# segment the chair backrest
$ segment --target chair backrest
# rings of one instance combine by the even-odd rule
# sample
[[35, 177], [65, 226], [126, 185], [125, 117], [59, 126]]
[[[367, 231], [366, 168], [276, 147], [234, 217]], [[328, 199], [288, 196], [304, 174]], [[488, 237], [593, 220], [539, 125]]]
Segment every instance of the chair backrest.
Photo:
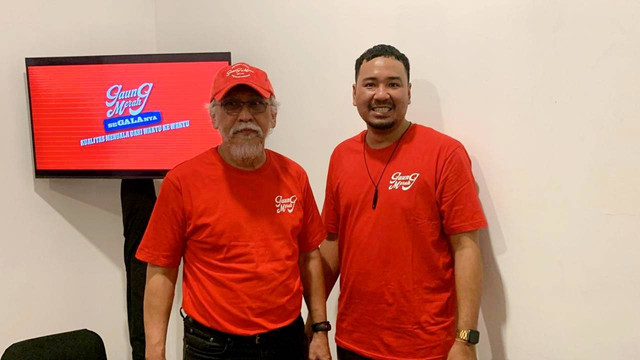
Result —
[[15, 343], [6, 349], [0, 360], [106, 360], [106, 353], [104, 344], [100, 336], [96, 333], [86, 329], [45, 336], [22, 341]]

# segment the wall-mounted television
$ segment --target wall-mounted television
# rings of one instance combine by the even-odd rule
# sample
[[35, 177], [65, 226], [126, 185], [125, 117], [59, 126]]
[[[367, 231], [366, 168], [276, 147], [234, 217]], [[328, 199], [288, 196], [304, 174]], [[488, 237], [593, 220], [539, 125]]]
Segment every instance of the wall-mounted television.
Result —
[[107, 178], [159, 178], [176, 165], [220, 143], [222, 138], [212, 126], [207, 108], [212, 81], [216, 72], [231, 62], [229, 52], [211, 53], [123, 55], [66, 57], [26, 58], [26, 66], [35, 170], [36, 178], [59, 177]]

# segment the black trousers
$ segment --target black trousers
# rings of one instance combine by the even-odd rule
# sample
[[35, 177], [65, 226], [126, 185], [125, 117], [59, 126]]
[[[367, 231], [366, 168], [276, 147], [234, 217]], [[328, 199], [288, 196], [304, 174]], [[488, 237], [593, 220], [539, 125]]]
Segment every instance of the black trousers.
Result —
[[339, 346], [337, 346], [337, 352], [338, 360], [371, 360], [371, 358], [365, 357], [343, 348]]
[[304, 324], [301, 316], [288, 325], [268, 332], [250, 336], [243, 336], [231, 334], [212, 329], [187, 316], [184, 320], [184, 360], [307, 360], [307, 350], [306, 337], [304, 333]]
[[156, 200], [155, 190], [153, 180], [149, 179], [123, 179], [121, 183], [121, 202], [123, 215], [124, 241], [124, 259], [126, 275], [127, 310], [129, 335], [133, 360], [145, 360], [145, 341], [143, 311], [143, 301], [145, 288], [147, 264], [135, 258], [135, 254], [144, 234]]

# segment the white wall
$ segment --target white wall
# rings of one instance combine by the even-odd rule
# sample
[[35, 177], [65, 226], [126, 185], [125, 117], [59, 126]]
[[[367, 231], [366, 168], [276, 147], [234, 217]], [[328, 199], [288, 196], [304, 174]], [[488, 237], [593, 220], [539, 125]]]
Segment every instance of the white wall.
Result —
[[307, 168], [318, 203], [322, 202], [328, 157], [335, 145], [365, 127], [350, 102], [354, 59], [370, 45], [391, 42], [408, 55], [412, 63], [413, 98], [408, 119], [443, 131], [463, 141], [472, 157], [480, 194], [490, 225], [482, 240], [486, 278], [482, 308], [482, 342], [479, 347], [480, 359], [640, 359], [640, 334], [635, 328], [640, 319], [640, 291], [633, 283], [640, 270], [637, 260], [640, 248], [636, 237], [640, 230], [640, 160], [640, 101], [636, 98], [640, 87], [640, 3], [631, 0], [553, 1], [528, 0], [458, 1], [251, 1], [235, 2], [189, 1], [189, 6], [169, 0], [157, 0], [157, 24], [158, 51], [231, 51], [233, 61], [245, 61], [267, 69], [283, 107], [269, 146], [293, 158]]
[[[463, 141], [471, 155], [480, 194], [490, 225], [482, 240], [486, 277], [482, 310], [480, 359], [538, 360], [543, 359], [640, 359], [640, 336], [635, 326], [640, 320], [640, 290], [633, 284], [640, 267], [636, 261], [640, 248], [635, 238], [640, 231], [639, 101], [640, 79], [640, 4], [634, 0], [548, 1], [533, 0], [453, 1], [255, 1], [233, 2], [156, 0], [95, 2], [42, 0], [4, 5], [0, 17], [3, 62], [0, 102], [6, 114], [0, 157], [3, 167], [0, 216], [5, 234], [0, 253], [0, 352], [15, 340], [88, 326], [104, 337], [110, 360], [128, 357], [118, 181], [82, 180], [33, 180], [24, 77], [24, 56], [40, 56], [204, 51], [232, 51], [233, 61], [246, 61], [268, 70], [283, 108], [269, 146], [295, 159], [307, 169], [318, 203], [322, 202], [328, 157], [335, 145], [365, 127], [350, 102], [354, 59], [375, 43], [392, 43], [408, 55], [412, 63], [413, 96], [408, 119], [445, 132]], [[179, 358], [180, 324], [171, 323], [168, 358]], [[335, 296], [330, 304], [330, 314], [335, 318]]]
[[0, 354], [13, 342], [33, 337], [84, 328], [99, 332], [106, 344], [108, 359], [127, 359], [129, 355], [126, 315], [122, 228], [119, 180], [34, 180], [25, 78], [24, 57], [137, 53], [155, 53], [155, 22], [153, 1], [97, 1], [69, 0], [39, 1], [3, 1], [0, 13], [0, 36], [2, 63], [0, 70], [0, 107], [3, 111], [0, 161], [2, 172], [0, 176], [0, 227], [2, 231], [0, 257]]

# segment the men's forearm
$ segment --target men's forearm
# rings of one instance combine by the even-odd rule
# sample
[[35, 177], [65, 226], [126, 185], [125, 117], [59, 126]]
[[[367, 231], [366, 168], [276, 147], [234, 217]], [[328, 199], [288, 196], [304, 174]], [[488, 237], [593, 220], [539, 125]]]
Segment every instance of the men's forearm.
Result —
[[326, 321], [326, 305], [325, 288], [323, 276], [322, 261], [319, 248], [307, 253], [301, 254], [299, 263], [301, 278], [304, 288], [304, 297], [309, 311], [306, 332], [310, 340], [309, 349], [309, 359], [317, 360], [322, 359], [331, 359], [327, 333], [323, 331], [311, 334], [310, 324]]
[[322, 267], [322, 262], [319, 250], [315, 250], [300, 255], [300, 269], [301, 279], [303, 283], [305, 300], [312, 323], [326, 321], [326, 304], [324, 278]]
[[173, 300], [178, 270], [177, 268], [166, 268], [148, 264], [144, 301], [144, 319], [146, 350], [146, 357], [148, 360], [165, 359], [165, 349], [167, 328]]
[[330, 233], [325, 241], [320, 246], [320, 252], [322, 260], [322, 264], [325, 287], [325, 296], [328, 298], [338, 278], [340, 272], [339, 261], [338, 235], [336, 234]]
[[477, 231], [475, 231], [451, 236], [454, 251], [455, 269], [455, 278], [457, 297], [458, 311], [456, 324], [458, 329], [477, 329], [482, 289], [482, 262], [480, 249], [477, 240]]

